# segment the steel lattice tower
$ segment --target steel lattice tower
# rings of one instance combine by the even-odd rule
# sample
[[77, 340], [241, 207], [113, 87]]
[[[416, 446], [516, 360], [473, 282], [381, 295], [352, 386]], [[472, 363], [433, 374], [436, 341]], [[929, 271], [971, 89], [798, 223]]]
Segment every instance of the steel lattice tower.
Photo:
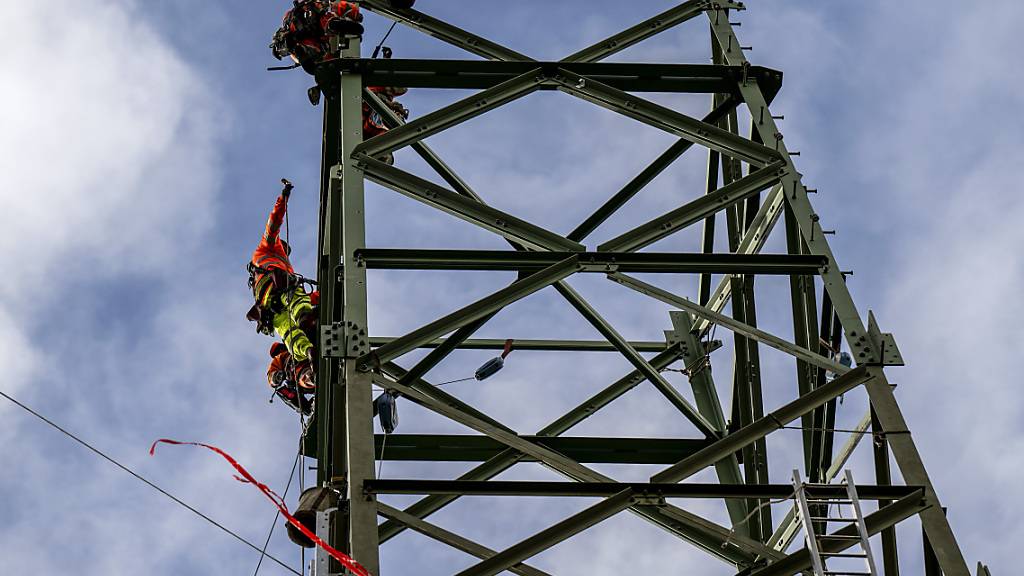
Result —
[[[870, 534], [881, 534], [884, 575], [898, 575], [894, 524], [918, 515], [925, 533], [926, 574], [968, 576], [969, 571], [885, 375], [884, 366], [903, 364], [895, 340], [857, 310], [802, 181], [768, 106], [781, 87], [782, 73], [749, 64], [728, 17], [741, 2], [691, 0], [555, 62], [538, 61], [415, 10], [392, 10], [386, 0], [362, 0], [362, 7], [468, 51], [484, 60], [373, 60], [362, 57], [358, 38], [341, 47], [342, 58], [321, 66], [316, 77], [325, 94], [319, 256], [321, 351], [316, 434], [319, 482], [348, 495], [347, 514], [335, 513], [322, 529], [330, 542], [379, 575], [378, 546], [408, 527], [481, 559], [459, 575], [546, 574], [525, 563], [530, 557], [626, 509], [750, 575], [790, 575], [811, 569], [806, 548], [787, 555], [795, 524], [792, 517], [773, 519], [765, 501], [789, 496], [792, 486], [769, 484], [765, 436], [792, 422], [803, 426], [804, 459], [791, 465], [821, 484], [836, 478], [862, 434], [836, 449], [833, 442], [838, 396], [863, 385], [871, 402], [859, 428], [874, 437], [875, 484], [857, 486], [862, 498], [880, 501], [866, 519]], [[422, 141], [426, 138], [538, 90], [559, 90], [675, 135], [680, 139], [569, 234], [563, 236], [489, 206]], [[531, 437], [520, 434], [422, 379], [457, 348], [500, 348], [502, 343], [471, 338], [498, 311], [545, 287], [553, 288], [605, 337], [605, 341], [517, 341], [517, 347], [562, 351], [607, 350], [620, 352], [634, 368]], [[373, 269], [519, 271], [517, 282], [399, 338], [374, 338], [367, 320], [367, 271]], [[405, 437], [421, 459], [451, 460], [447, 452], [477, 450], [480, 464], [454, 481], [374, 479], [375, 451], [382, 439], [373, 433], [371, 385], [375, 383], [483, 435], [445, 438], [444, 448], [428, 435]], [[508, 251], [377, 249], [365, 246], [364, 178], [506, 238]], [[503, 551], [493, 551], [430, 523], [427, 517], [462, 495], [601, 496], [604, 500]], [[560, 438], [563, 433], [636, 386], [654, 386], [703, 436], [687, 442], [617, 438]], [[589, 234], [683, 153], [692, 147], [708, 149], [706, 194], [591, 249], [582, 244]], [[668, 305], [672, 327], [663, 343], [630, 343], [564, 280], [593, 272]], [[686, 21], [702, 18], [709, 21], [712, 65], [603, 63], [602, 59]], [[791, 342], [756, 328], [755, 281], [756, 275], [784, 275], [790, 278], [795, 339]], [[477, 89], [477, 94], [405, 123], [366, 86]], [[581, 444], [633, 453], [635, 462], [668, 464], [646, 484], [623, 484], [580, 463]], [[763, 406], [758, 346], [772, 347], [793, 357], [799, 394], [777, 408]], [[732, 405], [724, 408], [706, 361], [718, 343], [706, 338], [712, 324], [734, 333]], [[712, 101], [711, 112], [699, 120], [644, 99], [639, 92], [706, 93]], [[670, 497], [722, 499], [733, 524], [754, 516], [736, 532], [665, 501]], [[410, 145], [448, 185], [441, 186], [378, 160], [382, 154]], [[700, 279], [697, 303], [630, 276], [636, 273], [692, 274]], [[566, 482], [506, 482], [489, 480], [524, 459], [539, 462], [566, 477]], [[642, 249], [689, 226], [704, 226], [700, 253], [659, 253]], [[691, 404], [660, 372], [681, 359], [690, 368]], [[363, 142], [361, 111], [365, 99], [392, 130]], [[765, 254], [760, 251], [779, 221], [783, 221], [788, 254]], [[425, 494], [405, 511], [377, 503], [376, 494]], [[711, 466], [721, 483], [695, 484], [682, 481]], [[395, 362], [417, 347], [433, 350], [408, 369]], [[715, 224], [725, 218], [729, 248], [715, 248]], [[852, 370], [837, 362], [833, 352], [845, 344], [857, 365]], [[889, 461], [896, 462], [906, 485], [891, 485]], [[736, 112], [745, 107], [752, 121], [745, 137]], [[317, 574], [341, 572], [319, 557]]]

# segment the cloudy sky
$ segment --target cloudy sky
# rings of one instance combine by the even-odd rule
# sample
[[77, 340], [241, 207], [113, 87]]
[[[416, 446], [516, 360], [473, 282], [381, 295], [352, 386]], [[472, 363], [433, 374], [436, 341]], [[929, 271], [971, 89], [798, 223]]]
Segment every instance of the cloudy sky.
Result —
[[[83, 0], [57, 15], [53, 3], [1, 1], [9, 54], [0, 104], [0, 136], [5, 234], [0, 241], [9, 275], [0, 286], [0, 346], [8, 373], [0, 389], [31, 405], [251, 541], [263, 543], [274, 511], [256, 491], [233, 481], [223, 463], [206, 453], [169, 448], [150, 459], [145, 450], [158, 436], [209, 442], [229, 450], [260, 479], [282, 490], [295, 455], [297, 418], [279, 404], [269, 405], [263, 375], [268, 344], [243, 318], [250, 301], [244, 267], [284, 175], [296, 183], [290, 222], [297, 269], [312, 276], [321, 113], [305, 101], [310, 79], [301, 72], [270, 73], [269, 39], [289, 2]], [[783, 0], [751, 3], [738, 30], [753, 63], [785, 70], [785, 84], [773, 108], [798, 162], [825, 228], [836, 228], [833, 245], [864, 317], [869, 307], [896, 337], [909, 367], [889, 370], [891, 379], [969, 563], [984, 560], [995, 574], [1010, 574], [1023, 511], [1024, 397], [1017, 383], [1024, 274], [1018, 252], [1024, 206], [1016, 187], [1024, 150], [1024, 129], [1017, 113], [1024, 101], [1012, 53], [1024, 12], [1019, 2], [996, 0], [972, 11], [953, 1], [825, 3]], [[0, 573], [167, 574], [252, 573], [258, 554], [6, 402], [0, 406]], [[489, 203], [565, 234], [673, 141], [672, 137], [560, 93], [535, 94], [428, 141]], [[674, 4], [669, 0], [619, 2], [420, 0], [418, 8], [540, 59], [557, 59]], [[446, 389], [522, 433], [532, 433], [630, 369], [623, 359], [599, 353], [570, 357], [517, 351], [501, 374], [484, 383], [455, 384]], [[733, 574], [732, 570], [627, 513], [537, 557], [535, 566], [556, 574]], [[371, 333], [400, 335], [510, 281], [508, 274], [418, 273], [370, 274]], [[369, 246], [503, 248], [500, 239], [376, 186], [367, 186]], [[589, 504], [585, 501], [518, 502], [481, 498], [451, 505], [431, 520], [499, 550]], [[578, 435], [693, 437], [695, 431], [648, 386], [639, 387], [572, 431]], [[705, 157], [694, 149], [586, 241], [591, 247], [700, 194]], [[596, 338], [596, 333], [551, 290], [544, 290], [504, 312], [478, 334], [483, 338]], [[667, 309], [595, 276], [570, 281], [627, 337], [654, 340], [669, 326]], [[382, 550], [383, 574], [450, 574], [473, 563], [472, 558], [407, 532]], [[707, 23], [694, 21], [614, 57], [618, 61], [707, 62]], [[791, 337], [785, 279], [758, 280], [762, 326]], [[795, 395], [792, 361], [763, 348], [767, 407], [776, 406]], [[401, 26], [388, 41], [399, 58], [472, 57]], [[772, 481], [786, 483], [799, 451], [799, 432], [778, 432], [770, 442]], [[403, 402], [401, 432], [468, 432]], [[384, 463], [383, 477], [453, 477], [468, 466]], [[465, 377], [491, 353], [463, 352], [427, 375], [436, 382]], [[415, 116], [465, 96], [465, 92], [420, 90], [402, 99]], [[900, 532], [905, 573], [920, 572], [920, 525], [908, 520]], [[706, 96], [651, 96], [693, 116], [707, 111]], [[729, 399], [729, 346], [713, 357], [721, 397]], [[696, 251], [698, 234], [685, 232], [658, 244], [656, 250]], [[851, 393], [843, 404], [840, 423], [854, 423], [864, 411], [864, 394]], [[268, 550], [296, 568], [298, 551], [278, 531]], [[695, 277], [653, 278], [683, 296], [696, 294]], [[523, 465], [500, 478], [561, 479], [544, 468]], [[603, 466], [600, 471], [624, 480], [643, 480], [654, 470]], [[686, 507], [727, 524], [721, 505], [686, 501]], [[366, 41], [379, 40], [389, 22], [369, 14]], [[410, 151], [398, 152], [399, 166], [430, 175]], [[867, 482], [866, 451], [853, 458], [854, 473]], [[288, 573], [266, 561], [261, 574]]]

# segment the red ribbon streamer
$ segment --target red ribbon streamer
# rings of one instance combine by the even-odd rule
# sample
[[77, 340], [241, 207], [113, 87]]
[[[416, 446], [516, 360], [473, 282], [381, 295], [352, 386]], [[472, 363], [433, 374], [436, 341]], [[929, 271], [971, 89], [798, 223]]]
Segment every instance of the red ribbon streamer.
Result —
[[174, 445], [189, 445], [203, 447], [217, 453], [233, 466], [240, 475], [234, 475], [235, 479], [241, 482], [255, 485], [265, 496], [272, 501], [286, 519], [301, 532], [357, 576], [371, 576], [367, 570], [349, 556], [326, 543], [290, 514], [283, 499], [267, 486], [259, 482], [241, 465], [229, 454], [214, 446], [196, 442], [184, 442], [167, 439], [159, 439], [154, 442], [149, 450], [150, 456], [154, 455], [156, 444], [163, 443]]
[[505, 342], [503, 351], [500, 357], [504, 360], [513, 350], [513, 339], [507, 339]]

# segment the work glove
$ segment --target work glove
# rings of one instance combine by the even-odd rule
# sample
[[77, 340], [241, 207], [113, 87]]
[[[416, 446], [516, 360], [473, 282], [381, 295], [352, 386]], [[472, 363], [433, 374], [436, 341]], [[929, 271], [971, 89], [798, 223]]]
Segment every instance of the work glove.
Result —
[[289, 198], [294, 185], [288, 180], [283, 178], [282, 177], [281, 181], [283, 185], [283, 188], [281, 193], [284, 198]]

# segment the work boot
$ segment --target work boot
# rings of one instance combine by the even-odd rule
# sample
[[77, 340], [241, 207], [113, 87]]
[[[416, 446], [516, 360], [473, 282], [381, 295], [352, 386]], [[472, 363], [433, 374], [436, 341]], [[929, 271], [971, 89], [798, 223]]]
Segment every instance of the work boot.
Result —
[[329, 31], [340, 35], [349, 36], [360, 36], [364, 33], [364, 28], [362, 24], [349, 18], [334, 18], [329, 22], [327, 27]]
[[[312, 487], [307, 489], [301, 494], [293, 515], [300, 524], [315, 534], [316, 530], [316, 513], [324, 511], [338, 506], [338, 496], [336, 492], [324, 487]], [[313, 548], [315, 543], [289, 522], [285, 523], [289, 539], [294, 543], [304, 548]]]

